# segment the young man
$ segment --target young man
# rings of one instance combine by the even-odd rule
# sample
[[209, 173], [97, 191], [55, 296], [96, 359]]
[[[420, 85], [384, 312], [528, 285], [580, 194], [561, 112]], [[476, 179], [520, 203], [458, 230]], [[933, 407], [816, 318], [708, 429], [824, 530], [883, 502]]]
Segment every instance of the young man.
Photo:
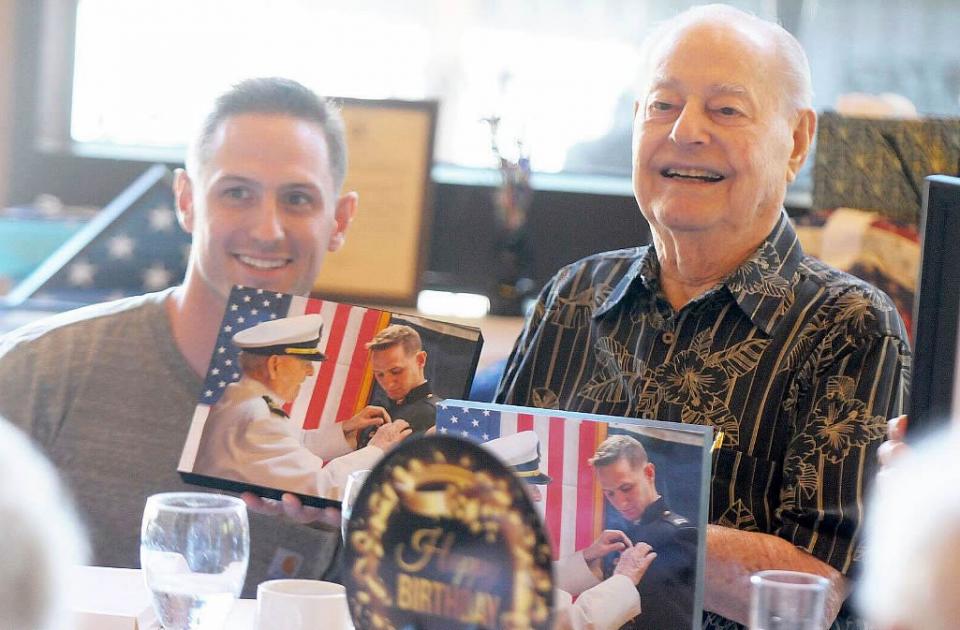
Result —
[[642, 581], [636, 584], [643, 611], [623, 627], [631, 629], [687, 628], [691, 626], [696, 579], [697, 528], [684, 517], [671, 511], [657, 489], [655, 466], [649, 459], [643, 445], [632, 436], [616, 435], [608, 438], [600, 444], [591, 460], [605, 499], [621, 518], [616, 524], [605, 523], [605, 530], [591, 546], [558, 563], [557, 575], [560, 588], [578, 593], [613, 575], [617, 559], [616, 555], [640, 543], [647, 543], [657, 555]]
[[[240, 83], [217, 100], [188, 152], [186, 170], [177, 172], [175, 190], [179, 222], [193, 240], [187, 272], [182, 285], [163, 291], [64, 313], [7, 335], [0, 343], [0, 411], [39, 441], [72, 488], [89, 527], [97, 565], [138, 567], [140, 518], [146, 497], [156, 492], [198, 489], [182, 483], [175, 469], [232, 285], [240, 284], [277, 292], [308, 294], [328, 251], [340, 249], [357, 208], [357, 193], [340, 193], [347, 163], [342, 119], [330, 104], [296, 82], [282, 79], [254, 79]], [[339, 538], [335, 529], [314, 529], [251, 513], [252, 551], [245, 594], [252, 597], [256, 583], [271, 577], [321, 577], [329, 575]], [[360, 414], [359, 425], [379, 424], [389, 419], [383, 409], [367, 408]]]
[[[385, 408], [391, 418], [406, 420], [414, 433], [423, 433], [435, 425], [436, 417], [436, 405], [443, 400], [434, 394], [424, 372], [428, 354], [423, 350], [421, 338], [415, 329], [407, 325], [393, 324], [380, 331], [366, 346], [370, 353], [371, 366], [374, 377], [386, 396], [386, 400], [374, 400], [377, 404]], [[359, 445], [363, 446], [378, 430], [374, 425], [361, 433]]]

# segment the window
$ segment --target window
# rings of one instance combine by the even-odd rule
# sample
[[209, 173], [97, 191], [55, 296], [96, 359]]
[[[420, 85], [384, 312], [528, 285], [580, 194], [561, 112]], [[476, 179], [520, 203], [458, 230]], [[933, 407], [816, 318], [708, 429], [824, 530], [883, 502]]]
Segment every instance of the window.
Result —
[[[435, 156], [438, 162], [469, 167], [491, 167], [490, 132], [481, 119], [494, 115], [502, 117], [500, 147], [516, 152], [519, 140], [537, 172], [568, 171], [628, 175], [633, 81], [640, 41], [650, 25], [694, 3], [689, 1], [619, 0], [356, 0], [348, 3], [306, 0], [78, 0], [70, 136], [75, 143], [125, 147], [170, 147], [184, 144], [203, 107], [233, 82], [249, 76], [284, 74], [321, 92], [338, 96], [438, 100], [441, 104]], [[951, 44], [960, 28], [960, 14], [949, 0], [900, 0], [879, 5], [871, 0], [759, 0], [730, 3], [765, 17], [777, 17], [801, 39], [812, 61], [817, 109], [830, 108], [842, 92], [900, 92], [926, 114], [953, 115], [960, 113], [960, 48]]]

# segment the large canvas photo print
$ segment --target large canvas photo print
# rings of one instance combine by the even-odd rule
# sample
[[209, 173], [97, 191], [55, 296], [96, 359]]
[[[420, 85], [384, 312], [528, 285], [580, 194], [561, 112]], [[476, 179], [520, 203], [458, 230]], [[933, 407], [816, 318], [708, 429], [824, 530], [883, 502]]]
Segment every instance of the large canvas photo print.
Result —
[[701, 622], [706, 519], [713, 431], [711, 427], [454, 400], [445, 400], [437, 406], [437, 433], [485, 443], [526, 482], [548, 533], [553, 550], [556, 586], [575, 596], [614, 575], [620, 552], [599, 553], [620, 543], [620, 549], [645, 542], [657, 555], [637, 585], [642, 611], [626, 628], [699, 628]]
[[187, 482], [235, 491], [249, 490], [266, 497], [278, 497], [285, 492], [297, 494], [308, 505], [326, 505], [338, 501], [350, 471], [373, 468], [399, 424], [383, 422], [382, 418], [407, 421], [414, 434], [421, 434], [434, 425], [436, 404], [447, 398], [463, 398], [469, 391], [483, 342], [479, 329], [371, 308], [235, 286], [231, 293], [207, 374], [189, 429], [177, 469]]

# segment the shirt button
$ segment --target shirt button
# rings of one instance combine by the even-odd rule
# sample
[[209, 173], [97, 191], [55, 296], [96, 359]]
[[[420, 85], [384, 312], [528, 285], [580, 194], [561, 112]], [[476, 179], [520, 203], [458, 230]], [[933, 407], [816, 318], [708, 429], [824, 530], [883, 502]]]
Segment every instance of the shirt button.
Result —
[[670, 345], [675, 341], [675, 336], [673, 332], [667, 331], [662, 334], [661, 338], [664, 343]]

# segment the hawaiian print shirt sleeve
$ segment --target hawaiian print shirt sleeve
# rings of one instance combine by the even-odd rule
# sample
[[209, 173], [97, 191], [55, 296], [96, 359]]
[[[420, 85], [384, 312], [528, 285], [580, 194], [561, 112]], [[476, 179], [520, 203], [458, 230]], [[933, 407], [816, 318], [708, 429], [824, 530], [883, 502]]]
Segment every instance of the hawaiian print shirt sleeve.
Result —
[[786, 413], [795, 404], [793, 428], [785, 455], [777, 516], [780, 524], [775, 533], [845, 573], [849, 572], [857, 560], [866, 490], [875, 473], [877, 447], [884, 439], [887, 419], [902, 413], [907, 390], [910, 356], [903, 338], [870, 328], [870, 319], [877, 319], [879, 315], [864, 305], [861, 317], [851, 313], [822, 338], [800, 368], [784, 405]]

